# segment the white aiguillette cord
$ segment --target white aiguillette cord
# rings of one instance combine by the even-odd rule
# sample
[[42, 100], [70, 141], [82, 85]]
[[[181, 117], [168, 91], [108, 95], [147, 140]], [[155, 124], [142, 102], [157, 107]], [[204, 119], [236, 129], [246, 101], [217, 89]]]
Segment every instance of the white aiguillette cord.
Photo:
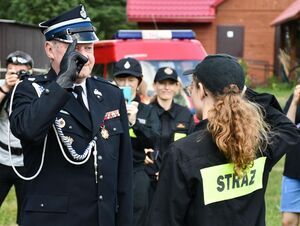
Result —
[[[10, 124], [8, 120], [8, 141], [9, 157], [11, 165], [13, 169], [17, 176], [24, 180], [32, 180], [38, 176], [43, 166], [47, 141], [48, 134], [45, 136], [44, 140], [42, 156], [40, 165], [38, 170], [34, 175], [30, 177], [26, 177], [20, 174], [17, 170], [13, 164], [11, 151], [10, 140], [11, 133], [10, 128]], [[89, 151], [86, 158], [82, 161], [74, 161], [70, 160], [64, 151], [63, 147], [56, 129], [54, 125], [52, 125], [62, 153], [65, 159], [70, 163], [76, 165], [81, 165], [87, 162], [91, 154], [91, 150], [89, 150]], [[94, 141], [94, 149], [93, 153], [94, 157], [94, 165], [95, 171], [96, 183], [98, 182], [97, 179], [97, 173], [98, 175], [97, 168], [97, 152], [96, 141]], [[9, 116], [11, 115], [12, 111], [12, 106], [14, 94], [17, 87], [21, 81], [17, 83], [13, 89], [9, 105]], [[34, 86], [38, 96], [40, 97], [41, 93], [41, 91], [37, 90], [37, 86]]]

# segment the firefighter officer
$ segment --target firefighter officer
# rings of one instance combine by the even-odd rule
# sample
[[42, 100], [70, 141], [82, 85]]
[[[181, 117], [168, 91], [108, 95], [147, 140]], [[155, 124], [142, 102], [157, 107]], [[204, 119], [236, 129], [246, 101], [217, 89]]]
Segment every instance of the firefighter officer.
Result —
[[26, 194], [22, 214], [22, 225], [66, 226], [64, 225], [80, 226], [84, 225], [127, 226], [132, 226], [132, 155], [129, 135], [128, 122], [124, 98], [120, 89], [98, 77], [90, 76], [95, 61], [93, 53], [93, 43], [98, 40], [91, 22], [82, 4], [68, 11], [39, 25], [46, 39], [45, 46], [45, 51], [51, 63], [51, 68], [48, 74], [26, 79], [17, 86], [13, 99], [13, 110], [10, 118], [12, 131], [21, 141], [24, 152], [24, 162], [26, 170], [25, 179], [29, 180], [26, 184]]

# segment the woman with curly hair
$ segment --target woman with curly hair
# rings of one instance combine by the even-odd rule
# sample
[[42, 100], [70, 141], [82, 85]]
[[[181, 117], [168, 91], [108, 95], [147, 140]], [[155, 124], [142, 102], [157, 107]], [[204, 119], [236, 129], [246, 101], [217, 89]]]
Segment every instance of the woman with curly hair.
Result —
[[285, 153], [287, 149], [295, 151], [299, 140], [296, 127], [291, 123], [281, 111], [279, 104], [273, 96], [266, 94], [259, 94], [245, 87], [244, 73], [236, 59], [228, 55], [209, 55], [194, 69], [185, 73], [193, 75], [193, 82], [188, 88], [199, 119], [202, 119], [197, 131], [171, 145], [168, 152], [164, 155], [157, 188], [148, 218], [148, 226], [230, 226], [234, 225], [265, 226], [265, 207], [264, 196], [269, 174], [272, 168]]

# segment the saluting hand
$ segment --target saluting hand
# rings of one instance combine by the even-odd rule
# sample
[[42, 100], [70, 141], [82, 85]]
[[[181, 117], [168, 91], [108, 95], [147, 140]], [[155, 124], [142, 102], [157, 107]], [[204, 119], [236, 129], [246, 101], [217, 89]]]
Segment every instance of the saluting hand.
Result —
[[66, 89], [68, 88], [72, 88], [75, 81], [85, 63], [89, 60], [87, 58], [75, 50], [77, 44], [77, 40], [75, 39], [68, 47], [61, 61], [60, 66], [60, 71], [58, 75], [58, 77], [56, 81], [61, 87]]

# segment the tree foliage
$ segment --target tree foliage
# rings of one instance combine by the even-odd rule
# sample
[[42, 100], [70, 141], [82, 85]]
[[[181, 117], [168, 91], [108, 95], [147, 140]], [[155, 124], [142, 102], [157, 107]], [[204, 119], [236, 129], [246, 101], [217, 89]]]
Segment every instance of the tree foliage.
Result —
[[119, 29], [131, 29], [136, 28], [136, 24], [127, 22], [126, 11], [126, 0], [88, 0], [84, 1], [74, 0], [63, 1], [59, 0], [13, 0], [9, 1], [5, 0], [0, 0], [0, 18], [14, 20], [28, 24], [38, 25], [38, 24], [74, 7], [81, 3], [85, 6], [87, 12], [97, 30], [97, 34], [100, 39], [109, 39]]

